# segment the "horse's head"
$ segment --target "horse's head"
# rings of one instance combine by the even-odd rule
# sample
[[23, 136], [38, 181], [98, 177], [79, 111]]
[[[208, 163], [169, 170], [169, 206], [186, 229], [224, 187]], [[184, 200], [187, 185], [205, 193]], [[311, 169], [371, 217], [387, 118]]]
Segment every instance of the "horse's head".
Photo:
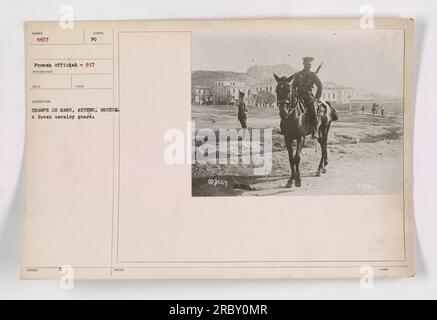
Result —
[[277, 99], [277, 103], [280, 110], [280, 115], [282, 119], [285, 119], [288, 115], [288, 109], [291, 104], [291, 88], [290, 83], [295, 75], [288, 77], [285, 76], [279, 77], [274, 73], [273, 74], [275, 79], [277, 83], [276, 89]]
[[291, 88], [290, 83], [294, 76], [294, 75], [287, 77], [285, 76], [279, 77], [274, 73], [273, 72], [274, 77], [277, 82], [276, 90], [278, 103], [279, 102], [286, 101], [290, 102], [289, 101], [291, 90]]

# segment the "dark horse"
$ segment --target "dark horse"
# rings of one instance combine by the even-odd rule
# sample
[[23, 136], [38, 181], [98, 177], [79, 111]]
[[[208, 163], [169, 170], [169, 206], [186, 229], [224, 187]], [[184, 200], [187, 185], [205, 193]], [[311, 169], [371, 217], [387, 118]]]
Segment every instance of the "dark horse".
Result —
[[[301, 152], [307, 135], [311, 134], [311, 129], [305, 118], [306, 108], [302, 100], [298, 98], [296, 94], [291, 91], [290, 83], [294, 76], [280, 78], [274, 74], [277, 84], [276, 90], [277, 96], [277, 102], [280, 112], [280, 116], [283, 121], [281, 128], [285, 141], [286, 146], [288, 151], [291, 170], [291, 175], [285, 187], [290, 189], [295, 181], [296, 188], [301, 186], [301, 180], [299, 167], [301, 156]], [[317, 110], [318, 120], [318, 132], [319, 136], [318, 141], [321, 147], [322, 155], [316, 175], [317, 176], [327, 172], [326, 168], [328, 163], [327, 146], [328, 133], [330, 128], [331, 122], [338, 119], [335, 110], [330, 103], [321, 101], [318, 106]], [[293, 142], [295, 139], [297, 143], [296, 153], [293, 155]]]

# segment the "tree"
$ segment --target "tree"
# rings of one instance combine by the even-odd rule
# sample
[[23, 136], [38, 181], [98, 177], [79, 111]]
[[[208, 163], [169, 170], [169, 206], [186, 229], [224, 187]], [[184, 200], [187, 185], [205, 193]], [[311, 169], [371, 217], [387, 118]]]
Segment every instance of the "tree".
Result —
[[233, 99], [232, 95], [228, 94], [215, 94], [214, 97], [214, 103], [218, 105], [231, 105], [233, 101]]
[[262, 91], [257, 95], [255, 100], [257, 105], [267, 106], [267, 104], [270, 108], [272, 104], [275, 103], [275, 95], [270, 92], [264, 91]]

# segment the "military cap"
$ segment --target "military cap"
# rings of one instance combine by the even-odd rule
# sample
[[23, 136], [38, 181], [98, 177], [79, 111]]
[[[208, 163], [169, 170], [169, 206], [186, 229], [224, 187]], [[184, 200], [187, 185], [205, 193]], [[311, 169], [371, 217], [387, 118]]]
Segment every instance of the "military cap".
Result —
[[302, 58], [304, 62], [306, 61], [311, 62], [315, 59], [312, 57], [304, 57]]
[[244, 97], [245, 94], [243, 93], [245, 92], [239, 91], [239, 95], [240, 97]]

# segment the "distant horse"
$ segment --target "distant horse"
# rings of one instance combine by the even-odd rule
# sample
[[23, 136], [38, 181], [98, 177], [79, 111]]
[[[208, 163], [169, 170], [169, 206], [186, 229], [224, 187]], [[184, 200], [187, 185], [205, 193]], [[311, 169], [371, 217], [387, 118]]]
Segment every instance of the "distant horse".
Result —
[[[311, 128], [305, 118], [306, 112], [306, 108], [302, 100], [297, 97], [292, 91], [290, 87], [290, 83], [294, 76], [286, 77], [279, 77], [274, 74], [277, 84], [276, 90], [277, 96], [277, 103], [283, 123], [281, 127], [288, 153], [291, 170], [291, 175], [285, 187], [290, 189], [295, 181], [295, 187], [301, 187], [301, 181], [299, 166], [301, 157], [301, 152], [307, 135], [311, 134]], [[321, 101], [317, 108], [318, 122], [318, 130], [319, 136], [318, 141], [321, 147], [322, 153], [321, 159], [316, 174], [318, 176], [327, 172], [328, 157], [327, 150], [327, 140], [331, 122], [338, 119], [336, 112], [329, 102], [323, 102]], [[297, 143], [296, 153], [293, 155], [293, 142], [295, 139]]]
[[372, 106], [372, 114], [377, 114], [379, 109], [379, 105], [376, 103], [375, 102]]

